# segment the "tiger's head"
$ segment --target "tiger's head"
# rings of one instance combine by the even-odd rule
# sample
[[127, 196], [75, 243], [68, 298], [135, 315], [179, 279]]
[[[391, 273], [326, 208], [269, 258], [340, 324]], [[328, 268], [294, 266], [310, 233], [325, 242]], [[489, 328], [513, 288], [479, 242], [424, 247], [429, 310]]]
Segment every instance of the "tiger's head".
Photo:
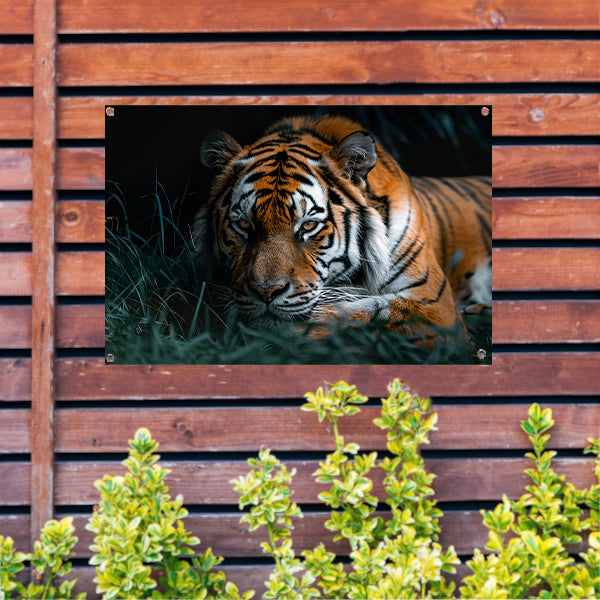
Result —
[[357, 274], [370, 291], [380, 288], [388, 270], [390, 253], [386, 239], [386, 228], [382, 217], [367, 201], [366, 177], [378, 162], [378, 149], [374, 138], [353, 121], [340, 117], [292, 117], [276, 123], [255, 143], [242, 147], [229, 135], [221, 131], [211, 132], [201, 146], [201, 162], [216, 171], [209, 199], [196, 215], [192, 233], [195, 246], [205, 260], [215, 261], [228, 271], [231, 297], [250, 318], [268, 316], [288, 320], [308, 316], [319, 303], [325, 287], [348, 281]]

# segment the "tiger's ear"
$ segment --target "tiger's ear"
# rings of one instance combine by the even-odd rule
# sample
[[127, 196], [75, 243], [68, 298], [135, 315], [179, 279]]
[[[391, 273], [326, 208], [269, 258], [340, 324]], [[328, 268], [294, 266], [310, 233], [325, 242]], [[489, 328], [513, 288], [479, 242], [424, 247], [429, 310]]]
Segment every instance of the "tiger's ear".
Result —
[[330, 151], [329, 155], [340, 167], [352, 181], [357, 182], [364, 179], [369, 171], [374, 167], [377, 161], [377, 152], [375, 140], [370, 134], [364, 131], [357, 131], [345, 137]]
[[203, 165], [210, 168], [219, 169], [223, 168], [233, 157], [241, 151], [241, 147], [233, 137], [226, 133], [220, 130], [211, 130], [204, 139], [201, 146], [200, 153], [201, 161]]

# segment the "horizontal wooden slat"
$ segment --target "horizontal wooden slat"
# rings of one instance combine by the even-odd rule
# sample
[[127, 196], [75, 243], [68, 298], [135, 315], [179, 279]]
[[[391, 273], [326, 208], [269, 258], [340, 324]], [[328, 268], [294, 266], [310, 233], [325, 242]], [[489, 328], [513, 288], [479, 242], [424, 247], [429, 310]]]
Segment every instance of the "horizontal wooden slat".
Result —
[[[56, 236], [57, 242], [104, 242], [104, 201], [87, 201], [65, 200], [57, 202], [56, 229]], [[0, 243], [32, 242], [32, 216], [31, 211], [32, 203], [28, 201], [0, 201]]]
[[[215, 554], [227, 558], [249, 558], [259, 556], [261, 542], [268, 540], [264, 528], [254, 532], [248, 532], [248, 524], [240, 523], [241, 511], [217, 513], [203, 514], [191, 514], [183, 521], [186, 529], [201, 539], [200, 550], [211, 547]], [[451, 510], [444, 513], [440, 520], [441, 531], [439, 541], [444, 548], [453, 545], [459, 555], [472, 554], [475, 547], [483, 551], [488, 539], [488, 530], [483, 526], [481, 514], [476, 510]], [[334, 552], [339, 556], [348, 556], [350, 552], [348, 543], [344, 541], [333, 542], [333, 533], [325, 529], [325, 521], [331, 517], [329, 513], [320, 512], [314, 513], [304, 512], [303, 518], [294, 520], [292, 536], [293, 544], [296, 553], [314, 548], [323, 542], [327, 550]], [[15, 543], [15, 547], [21, 551], [29, 551], [29, 536], [25, 535], [28, 529], [29, 515], [0, 515], [0, 530], [6, 536], [12, 537]], [[73, 523], [78, 540], [73, 549], [76, 558], [89, 558], [92, 554], [89, 548], [94, 539], [94, 534], [85, 529], [91, 514], [73, 514]], [[584, 542], [568, 547], [572, 552], [583, 551], [588, 545]], [[386, 519], [390, 513], [383, 511], [375, 514]], [[64, 517], [62, 512], [57, 518]]]
[[600, 186], [599, 166], [600, 162], [600, 146], [586, 145], [576, 145], [520, 146], [502, 145], [493, 147], [493, 175], [492, 180], [493, 186], [502, 187], [591, 187]]
[[492, 232], [494, 240], [513, 239], [597, 239], [600, 231], [600, 197], [526, 197], [522, 198], [504, 197], [494, 197], [492, 207]]
[[0, 139], [4, 140], [23, 139], [32, 139], [33, 131], [33, 101], [31, 97], [6, 97], [0, 98], [0, 114], [2, 117], [0, 120]]
[[[387, 383], [398, 377], [422, 395], [459, 397], [482, 396], [505, 396], [509, 390], [513, 396], [553, 395], [558, 396], [596, 395], [600, 390], [596, 375], [599, 363], [598, 354], [585, 352], [569, 353], [511, 353], [495, 353], [492, 365], [472, 366], [356, 366], [128, 366], [106, 365], [104, 360], [57, 359], [57, 400], [174, 399], [244, 398], [249, 400], [267, 398], [298, 398], [324, 384], [342, 379], [354, 383], [362, 393], [375, 397], [385, 396]], [[30, 400], [30, 359], [0, 359], [0, 400]]]
[[0, 200], [0, 243], [19, 243], [23, 242], [27, 243], [32, 241], [32, 226], [31, 201], [4, 201]]
[[58, 148], [57, 153], [57, 169], [56, 174], [58, 190], [104, 190], [105, 182], [104, 167], [104, 148]]
[[[62, 139], [99, 139], [104, 137], [104, 105], [153, 105], [158, 106], [189, 105], [268, 105], [273, 104], [296, 105], [346, 105], [483, 105], [493, 105], [492, 134], [500, 136], [529, 135], [553, 135], [600, 134], [600, 120], [595, 117], [600, 109], [600, 94], [517, 94], [425, 94], [403, 95], [326, 95], [282, 96], [151, 96], [61, 97], [58, 101], [58, 137]], [[14, 122], [13, 127], [25, 127]]]
[[[523, 471], [531, 466], [531, 461], [524, 458], [438, 458], [425, 460], [427, 470], [438, 475], [433, 484], [437, 501], [499, 501], [504, 493], [510, 498], [518, 498], [530, 480]], [[237, 505], [239, 497], [233, 490], [230, 481], [247, 472], [249, 468], [244, 461], [208, 461], [177, 463], [163, 460], [162, 465], [171, 471], [165, 480], [172, 495], [182, 494], [186, 505]], [[107, 474], [115, 475], [124, 473], [124, 468], [116, 462], [81, 462], [72, 461], [56, 463], [56, 505], [96, 505], [100, 497], [93, 483]], [[0, 505], [21, 506], [29, 504], [29, 463], [10, 461], [0, 463], [0, 474], [5, 485], [0, 488]], [[319, 461], [285, 461], [288, 468], [298, 470], [292, 488], [297, 503], [318, 503], [318, 494], [326, 489], [324, 485], [316, 483], [312, 475], [319, 466]], [[554, 458], [553, 468], [578, 487], [588, 487], [594, 484], [593, 458]], [[383, 471], [378, 469], [373, 472], [374, 496], [383, 497], [382, 479]]]
[[[493, 250], [493, 290], [501, 291], [560, 290], [564, 291], [593, 290], [598, 289], [600, 278], [597, 268], [600, 260], [600, 248], [560, 248], [499, 248]], [[91, 252], [60, 252], [57, 257], [57, 294], [62, 295], [104, 295], [104, 253]], [[31, 294], [30, 270], [31, 266], [31, 254], [23, 252], [0, 253], [0, 267], [9, 276], [0, 281], [0, 294], [10, 296]]]
[[[79, 348], [104, 347], [104, 321], [105, 311], [103, 303], [96, 305], [60, 305], [56, 307], [56, 348]], [[0, 338], [0, 347], [7, 349], [22, 349], [31, 348], [31, 306], [26, 305], [0, 306], [0, 330], [2, 334]]]
[[600, 262], [600, 248], [498, 248], [492, 250], [493, 280], [493, 291], [508, 291], [597, 290], [600, 284], [600, 274], [597, 267]]
[[[166, 4], [160, 0], [153, 0], [142, 3], [138, 0], [115, 3], [106, 0], [90, 3], [83, 0], [62, 0], [58, 6], [58, 28], [60, 33], [151, 32], [201, 32], [326, 31], [396, 31], [419, 30], [514, 29], [553, 30], [560, 29], [588, 30], [597, 29], [597, 7], [592, 0], [581, 0], [571, 5], [555, 0], [534, 0], [523, 3], [519, 0], [504, 0], [493, 3], [474, 3], [469, 0], [455, 0], [451, 5], [443, 0], [429, 1], [425, 3], [399, 2], [391, 4], [385, 0], [363, 0], [349, 4], [343, 0], [331, 0], [325, 5], [314, 0], [300, 4], [289, 3], [282, 0], [257, 5], [248, 10], [246, 5], [235, 0], [228, 0], [219, 4], [219, 10], [204, 2], [184, 4]], [[33, 33], [32, 18], [33, 0], [20, 0], [6, 3], [0, 23], [0, 34], [16, 34]]]
[[[598, 173], [598, 165], [600, 158], [600, 146], [584, 145], [552, 145], [548, 146], [494, 146], [492, 154], [493, 174], [493, 185], [499, 187], [591, 187], [600, 185], [600, 177]], [[57, 185], [60, 190], [97, 190], [104, 189], [104, 148], [60, 148], [57, 154], [58, 167], [57, 174]], [[31, 149], [0, 149], [0, 189], [31, 190]]]
[[33, 46], [30, 44], [4, 44], [0, 43], [0, 87], [31, 87], [33, 84]]
[[0, 438], [1, 442], [0, 449], [0, 454], [18, 454], [29, 453], [31, 448], [30, 431], [30, 427], [31, 411], [24, 409], [10, 409], [0, 411]]
[[75, 242], [101, 243], [105, 241], [104, 231], [105, 201], [90, 201], [64, 200], [57, 202], [56, 227], [56, 233], [57, 241], [65, 243]]
[[103, 32], [191, 32], [336, 31], [374, 31], [493, 29], [586, 29], [597, 28], [597, 12], [592, 0], [581, 0], [571, 7], [554, 0], [546, 2], [535, 0], [524, 4], [518, 0], [507, 0], [491, 3], [456, 0], [450, 4], [441, 0], [417, 3], [404, 1], [392, 3], [381, 0], [361, 0], [348, 3], [343, 0], [331, 0], [325, 4], [312, 0], [297, 4], [280, 0], [254, 6], [249, 11], [245, 4], [230, 0], [220, 3], [218, 10], [204, 2], [184, 4], [166, 4], [158, 0], [151, 0], [142, 4], [139, 0], [122, 1], [116, 5], [107, 0], [91, 3], [81, 0], [64, 0], [59, 4], [58, 25], [60, 33]]
[[[56, 291], [58, 295], [104, 295], [104, 252], [81, 252], [65, 251], [57, 254], [56, 281]], [[0, 295], [13, 296], [26, 296], [31, 295], [31, 253], [23, 252], [0, 253], [0, 270], [7, 275], [0, 281]]]
[[30, 462], [25, 462], [9, 461], [7, 462], [0, 462], [0, 480], [4, 483], [0, 488], [0, 506], [26, 506], [30, 504], [31, 489], [30, 484]]
[[555, 300], [557, 301], [498, 301], [493, 303], [493, 343], [577, 343], [581, 342], [592, 343], [600, 341], [600, 302], [594, 301]]
[[445, 83], [560, 81], [592, 82], [598, 79], [599, 69], [596, 61], [598, 42], [593, 40], [536, 40], [486, 41], [317, 42], [274, 42], [138, 43], [63, 44], [58, 49], [58, 83], [63, 86], [158, 85], [326, 84], [363, 83], [380, 84], [400, 82]]
[[302, 397], [304, 393], [330, 382], [342, 379], [354, 383], [364, 394], [379, 397], [385, 394], [387, 384], [397, 376], [422, 395], [465, 396], [503, 396], [510, 390], [512, 396], [553, 394], [558, 395], [598, 394], [600, 386], [594, 374], [600, 362], [596, 353], [542, 353], [538, 354], [496, 353], [492, 365], [486, 366], [372, 366], [367, 369], [363, 366], [173, 366], [131, 366], [105, 365], [104, 360], [62, 359], [57, 363], [57, 400], [93, 399], [242, 398], [255, 399], [259, 398]]
[[[513, 239], [596, 239], [600, 230], [600, 197], [495, 197], [493, 201], [492, 231], [494, 240]], [[57, 242], [104, 242], [104, 201], [64, 200], [57, 203]], [[31, 201], [0, 201], [0, 243], [31, 242]]]
[[[56, 411], [56, 451], [61, 453], [122, 452], [138, 427], [143, 424], [160, 443], [160, 452], [214, 452], [227, 451], [254, 452], [258, 442], [277, 451], [334, 451], [335, 445], [329, 426], [319, 425], [315, 414], [301, 411], [299, 407], [255, 407], [250, 411], [237, 408], [204, 408], [148, 409], [141, 415], [139, 409], [61, 409]], [[437, 431], [431, 433], [428, 450], [459, 450], [522, 449], [531, 446], [519, 423], [527, 417], [527, 406], [502, 404], [501, 405], [433, 406], [438, 416]], [[600, 405], [570, 404], [553, 406], [552, 410], [556, 424], [552, 431], [552, 448], [584, 448], [587, 444], [587, 439], [600, 429]], [[362, 407], [360, 418], [341, 420], [340, 431], [345, 438], [357, 443], [364, 449], [386, 449], [386, 435], [372, 423], [382, 413], [379, 406]], [[465, 438], [463, 426], [469, 423], [469, 436]]]
[[[519, 343], [590, 343], [600, 341], [600, 302], [589, 300], [578, 301], [572, 300], [558, 301], [497, 301], [493, 303], [493, 340], [496, 344]], [[105, 327], [103, 305], [58, 305], [57, 310], [57, 346], [63, 348], [103, 347], [104, 343]], [[4, 348], [29, 348], [31, 344], [31, 308], [27, 306], [0, 306], [0, 330], [3, 332], [0, 345]]]
[[[433, 484], [437, 501], [501, 500], [503, 493], [510, 498], [520, 497], [530, 480], [523, 471], [531, 466], [531, 460], [523, 458], [457, 458], [453, 459], [426, 459], [426, 468], [437, 475]], [[182, 494], [187, 505], [199, 504], [204, 505], [215, 504], [236, 505], [240, 497], [233, 490], [230, 480], [246, 473], [249, 468], [245, 462], [229, 461], [174, 463], [164, 460], [164, 466], [172, 470], [166, 480], [172, 495]], [[107, 473], [118, 474], [123, 472], [123, 468], [113, 463], [61, 462], [56, 465], [56, 505], [89, 505], [98, 503], [98, 493], [92, 483]], [[295, 501], [299, 503], [319, 503], [318, 494], [328, 488], [321, 484], [316, 483], [312, 475], [319, 466], [319, 461], [285, 461], [288, 468], [297, 468], [297, 475], [292, 486]], [[559, 474], [564, 474], [576, 487], [588, 487], [594, 483], [593, 458], [555, 458], [552, 465]], [[374, 493], [377, 497], [383, 497], [382, 481], [383, 471], [378, 469], [373, 473]], [[6, 491], [0, 491], [0, 495], [7, 495], [11, 486], [6, 486]], [[260, 444], [257, 439], [257, 450]]]
[[32, 174], [31, 170], [32, 160], [32, 150], [24, 148], [0, 148], [0, 190], [15, 190], [19, 191], [32, 189]]

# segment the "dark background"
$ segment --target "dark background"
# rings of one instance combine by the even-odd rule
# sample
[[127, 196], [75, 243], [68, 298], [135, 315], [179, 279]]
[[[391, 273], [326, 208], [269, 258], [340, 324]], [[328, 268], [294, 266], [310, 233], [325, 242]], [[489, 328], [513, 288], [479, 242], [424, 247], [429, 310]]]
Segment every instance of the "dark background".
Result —
[[[203, 138], [210, 129], [222, 129], [231, 135], [242, 145], [255, 142], [269, 126], [282, 117], [298, 114], [342, 114], [360, 121], [398, 161], [406, 172], [413, 175], [449, 176], [455, 175], [491, 175], [491, 113], [483, 117], [480, 106], [411, 107], [403, 106], [271, 106], [115, 106], [114, 116], [106, 118], [106, 150], [107, 216], [116, 216], [121, 224], [124, 220], [123, 210], [127, 211], [126, 219], [130, 228], [147, 238], [158, 220], [148, 218], [158, 199], [165, 214], [173, 210], [184, 229], [208, 194], [212, 173], [200, 164], [199, 151]], [[113, 202], [117, 196], [123, 202]]]

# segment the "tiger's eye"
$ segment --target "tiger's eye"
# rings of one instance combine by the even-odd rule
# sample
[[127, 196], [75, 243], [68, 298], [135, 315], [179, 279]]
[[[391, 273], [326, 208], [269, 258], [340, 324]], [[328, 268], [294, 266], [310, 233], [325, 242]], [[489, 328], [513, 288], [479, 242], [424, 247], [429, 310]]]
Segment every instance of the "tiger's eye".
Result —
[[250, 230], [252, 228], [252, 224], [249, 220], [242, 218], [238, 219], [237, 219], [232, 222], [236, 227], [245, 232]]
[[317, 227], [318, 223], [317, 221], [305, 221], [301, 226], [301, 230], [304, 232], [310, 232], [314, 230]]

